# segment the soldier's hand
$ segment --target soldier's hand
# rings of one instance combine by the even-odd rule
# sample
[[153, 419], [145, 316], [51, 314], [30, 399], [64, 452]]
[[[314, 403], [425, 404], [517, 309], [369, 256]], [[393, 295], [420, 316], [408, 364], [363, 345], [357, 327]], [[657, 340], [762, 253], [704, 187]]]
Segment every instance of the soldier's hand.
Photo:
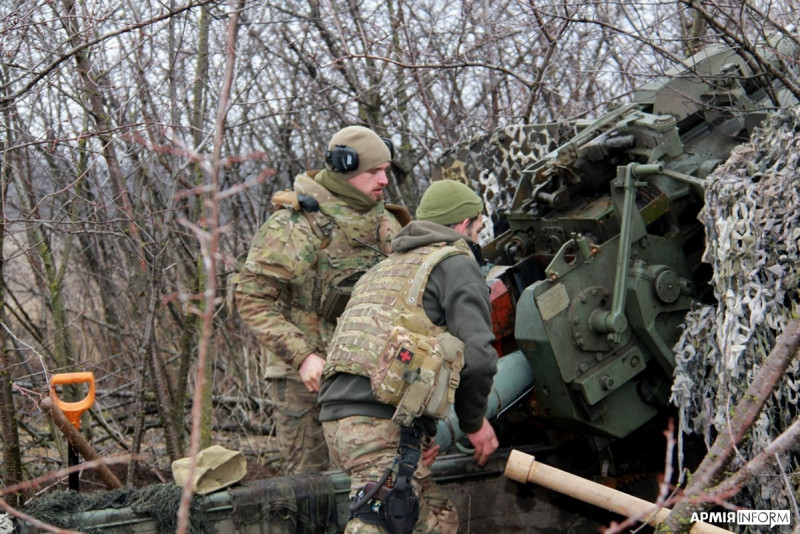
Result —
[[477, 461], [478, 465], [482, 466], [486, 464], [491, 454], [497, 450], [499, 443], [493, 428], [485, 417], [481, 427], [476, 433], [466, 434], [475, 451], [473, 457]]
[[300, 377], [309, 392], [318, 392], [320, 389], [320, 384], [322, 373], [326, 360], [314, 353], [310, 353], [303, 361], [298, 369]]
[[422, 462], [424, 466], [429, 467], [433, 464], [435, 460], [438, 455], [440, 448], [439, 444], [434, 444], [425, 448], [422, 453]]

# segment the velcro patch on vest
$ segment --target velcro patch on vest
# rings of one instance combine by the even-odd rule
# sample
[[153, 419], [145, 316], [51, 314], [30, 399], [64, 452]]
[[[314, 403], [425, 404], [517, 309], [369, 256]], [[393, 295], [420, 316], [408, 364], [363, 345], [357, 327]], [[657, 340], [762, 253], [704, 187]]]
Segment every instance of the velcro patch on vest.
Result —
[[396, 358], [399, 361], [403, 364], [406, 365], [410, 364], [413, 360], [414, 356], [414, 352], [409, 349], [405, 347], [401, 347], [397, 353]]
[[410, 426], [415, 418], [423, 415], [436, 419], [440, 419], [446, 416], [459, 382], [459, 374], [463, 366], [463, 342], [452, 336], [444, 333], [438, 336], [413, 332], [402, 326], [395, 326], [386, 344], [379, 355], [376, 367], [370, 375], [370, 381], [373, 393], [378, 401], [397, 407], [393, 420], [404, 426]]

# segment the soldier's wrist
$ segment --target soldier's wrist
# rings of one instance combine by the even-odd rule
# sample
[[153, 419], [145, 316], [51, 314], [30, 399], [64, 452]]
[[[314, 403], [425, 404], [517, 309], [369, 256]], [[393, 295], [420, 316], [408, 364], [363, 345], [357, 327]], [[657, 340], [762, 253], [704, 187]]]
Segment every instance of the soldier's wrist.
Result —
[[292, 362], [292, 363], [296, 369], [299, 369], [300, 367], [303, 363], [309, 356], [316, 355], [316, 351], [311, 351], [304, 354], [301, 353], [300, 355], [296, 356]]

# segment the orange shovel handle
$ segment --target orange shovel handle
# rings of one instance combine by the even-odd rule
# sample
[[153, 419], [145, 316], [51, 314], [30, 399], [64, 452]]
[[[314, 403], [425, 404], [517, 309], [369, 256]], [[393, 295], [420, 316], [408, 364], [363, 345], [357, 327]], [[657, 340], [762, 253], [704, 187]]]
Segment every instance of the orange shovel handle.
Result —
[[[92, 372], [76, 372], [72, 373], [65, 373], [52, 375], [50, 382], [50, 396], [54, 404], [57, 405], [76, 429], [80, 429], [80, 418], [83, 412], [91, 407], [95, 399], [95, 389], [94, 376]], [[62, 401], [58, 396], [56, 390], [56, 386], [60, 384], [75, 384], [78, 383], [88, 383], [89, 387], [88, 392], [85, 398], [79, 401], [71, 402]]]

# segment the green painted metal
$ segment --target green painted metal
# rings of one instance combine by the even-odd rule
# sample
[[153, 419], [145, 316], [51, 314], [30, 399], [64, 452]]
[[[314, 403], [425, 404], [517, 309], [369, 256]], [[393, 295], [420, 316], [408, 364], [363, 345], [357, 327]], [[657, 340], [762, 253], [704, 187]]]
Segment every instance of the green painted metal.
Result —
[[[668, 401], [675, 362], [672, 348], [680, 334], [680, 324], [693, 304], [707, 299], [710, 270], [701, 264], [705, 233], [696, 215], [702, 207], [705, 178], [745, 140], [775, 103], [753, 82], [754, 72], [744, 53], [725, 46], [711, 46], [636, 93], [633, 101], [583, 126], [576, 135], [523, 170], [507, 218], [509, 229], [484, 247], [484, 254], [494, 265], [503, 267], [501, 278], [516, 294], [515, 341], [530, 363], [534, 375], [536, 416], [550, 428], [614, 438], [623, 438], [650, 420]], [[798, 43], [787, 39], [758, 46], [776, 70], [786, 66], [780, 58], [800, 56]], [[782, 106], [798, 102], [775, 80], [772, 87]]]
[[[518, 350], [500, 358], [498, 362], [498, 370], [495, 376], [492, 389], [489, 396], [486, 417], [491, 420], [514, 403], [518, 399], [533, 387], [533, 372], [524, 354]], [[448, 415], [438, 423], [437, 432], [435, 439], [443, 453], [449, 452], [465, 435], [458, 427], [458, 421], [454, 410], [451, 405]]]

